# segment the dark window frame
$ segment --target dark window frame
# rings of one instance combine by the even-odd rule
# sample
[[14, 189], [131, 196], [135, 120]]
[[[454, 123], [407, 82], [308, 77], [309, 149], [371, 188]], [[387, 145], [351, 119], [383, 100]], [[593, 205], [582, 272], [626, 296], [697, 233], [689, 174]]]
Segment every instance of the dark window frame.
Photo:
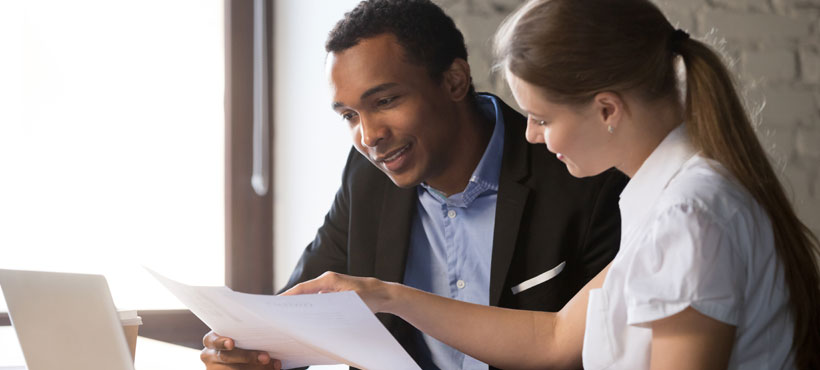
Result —
[[[267, 145], [268, 188], [264, 195], [258, 195], [251, 185], [252, 168], [253, 112], [253, 65], [254, 61], [253, 44], [254, 2], [242, 0], [224, 0], [225, 48], [225, 271], [225, 285], [239, 292], [262, 294], [273, 294], [273, 164], [272, 145]], [[140, 329], [140, 336], [197, 349], [202, 348], [202, 337], [209, 331], [208, 327], [187, 309], [174, 310], [146, 310], [138, 311], [144, 322]], [[273, 52], [273, 1], [264, 0], [267, 66], [269, 81], [267, 85], [268, 107], [272, 106], [273, 98], [272, 68]], [[269, 109], [266, 122], [268, 143], [273, 143], [272, 109]], [[11, 325], [8, 313], [0, 312], [0, 326]]]

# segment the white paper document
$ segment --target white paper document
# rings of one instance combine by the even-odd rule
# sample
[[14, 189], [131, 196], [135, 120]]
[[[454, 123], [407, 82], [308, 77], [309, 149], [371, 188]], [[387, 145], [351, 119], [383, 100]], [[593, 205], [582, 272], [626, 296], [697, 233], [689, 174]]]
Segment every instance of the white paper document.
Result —
[[159, 281], [209, 327], [217, 333], [234, 339], [238, 348], [268, 351], [272, 358], [281, 360], [285, 369], [313, 365], [345, 364], [359, 368], [371, 370], [390, 369], [401, 370], [405, 369], [421, 370], [354, 291], [345, 292], [289, 296], [258, 295], [235, 292], [226, 287], [203, 287], [186, 285], [167, 278], [153, 271], [149, 270]]

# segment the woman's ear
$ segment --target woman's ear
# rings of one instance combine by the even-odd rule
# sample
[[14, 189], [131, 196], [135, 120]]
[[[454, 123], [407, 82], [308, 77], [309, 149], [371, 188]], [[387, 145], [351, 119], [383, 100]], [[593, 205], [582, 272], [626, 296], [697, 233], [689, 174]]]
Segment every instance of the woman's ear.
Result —
[[606, 91], [596, 94], [593, 99], [593, 103], [595, 108], [596, 114], [602, 124], [609, 130], [610, 126], [613, 130], [617, 129], [620, 122], [626, 113], [626, 103], [618, 93]]
[[472, 82], [470, 70], [470, 67], [466, 60], [457, 57], [450, 66], [444, 73], [442, 83], [445, 90], [454, 101], [459, 101], [466, 97], [469, 91]]

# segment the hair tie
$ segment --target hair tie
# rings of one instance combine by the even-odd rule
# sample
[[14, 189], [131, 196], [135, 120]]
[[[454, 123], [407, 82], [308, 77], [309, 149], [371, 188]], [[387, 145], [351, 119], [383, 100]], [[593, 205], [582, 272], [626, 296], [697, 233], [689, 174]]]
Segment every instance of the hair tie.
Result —
[[671, 50], [674, 52], [679, 52], [681, 46], [684, 41], [690, 38], [690, 35], [686, 32], [680, 29], [677, 29], [671, 33], [670, 40]]

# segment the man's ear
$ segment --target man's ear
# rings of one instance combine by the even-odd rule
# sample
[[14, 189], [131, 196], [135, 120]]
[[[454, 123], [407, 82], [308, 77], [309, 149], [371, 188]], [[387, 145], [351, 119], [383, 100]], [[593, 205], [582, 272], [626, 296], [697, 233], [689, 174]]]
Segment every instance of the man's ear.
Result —
[[472, 82], [470, 70], [470, 67], [466, 60], [460, 58], [456, 58], [447, 70], [443, 72], [442, 86], [453, 101], [461, 101], [468, 93]]
[[614, 92], [605, 91], [595, 95], [593, 99], [593, 103], [596, 113], [596, 115], [601, 123], [608, 128], [610, 125], [613, 129], [617, 129], [622, 119], [627, 113], [627, 107], [625, 102], [619, 94]]

